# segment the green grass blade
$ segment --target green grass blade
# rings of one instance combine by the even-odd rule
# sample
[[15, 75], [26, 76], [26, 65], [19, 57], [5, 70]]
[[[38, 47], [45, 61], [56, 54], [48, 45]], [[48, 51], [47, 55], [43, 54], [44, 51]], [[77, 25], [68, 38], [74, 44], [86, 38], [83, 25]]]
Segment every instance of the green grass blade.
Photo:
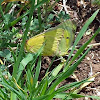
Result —
[[[79, 94], [71, 94], [69, 98], [67, 98], [67, 100], [76, 99], [74, 98], [79, 98], [86, 97], [99, 100], [100, 98], [100, 97], [96, 96], [86, 96]], [[65, 100], [64, 97], [65, 99], [66, 95], [70, 95], [67, 93], [59, 93], [54, 97], [57, 98]]]
[[[3, 30], [7, 29], [12, 26], [13, 26], [17, 23], [23, 18], [31, 12], [28, 10], [27, 9], [26, 13], [20, 16], [16, 19], [10, 23], [4, 26]], [[46, 2], [48, 1], [46, 0], [42, 0], [42, 1], [38, 3], [38, 4], [34, 6], [34, 10], [38, 8]]]
[[[59, 93], [54, 97], [57, 98], [65, 100], [66, 95], [69, 95], [69, 93]], [[70, 100], [74, 98], [80, 98], [85, 97], [85, 96], [78, 94], [72, 94], [69, 96], [70, 97], [66, 99], [69, 100], [70, 98]]]
[[86, 55], [90, 49], [91, 48], [87, 49], [87, 51], [83, 54], [84, 55], [80, 57], [75, 64], [72, 65], [67, 71], [62, 74], [62, 76], [57, 79], [51, 86], [48, 91], [49, 94], [51, 94], [54, 90], [57, 85], [62, 81], [70, 76], [75, 70], [79, 64]]
[[4, 13], [3, 13], [1, 5], [2, 1], [3, 0], [0, 0], [0, 13], [3, 19], [4, 20], [5, 20]]
[[46, 100], [44, 99], [50, 95], [44, 95], [36, 98], [31, 99], [33, 100]]
[[66, 85], [63, 86], [59, 88], [47, 97], [46, 98], [45, 100], [51, 100], [53, 98], [55, 98], [53, 97], [59, 93], [61, 93], [65, 91], [73, 88], [74, 87], [78, 87], [83, 83], [87, 81], [87, 80], [87, 79], [80, 82], [76, 82]]
[[84, 50], [87, 46], [96, 36], [100, 31], [100, 28], [98, 28], [94, 35], [82, 46], [80, 48], [75, 55], [76, 56], [73, 56], [72, 60], [71, 58], [70, 65], [74, 60], [75, 62], [75, 60]]
[[[46, 87], [47, 83], [47, 79], [45, 78], [41, 80], [41, 81], [35, 90], [34, 96], [37, 96], [38, 94], [42, 95], [42, 89], [44, 94]], [[44, 91], [43, 89], [44, 86]]]
[[53, 57], [53, 58], [50, 65], [49, 66], [47, 70], [45, 75], [48, 73], [50, 68], [54, 61], [56, 57], [57, 56]]
[[34, 7], [37, 8], [44, 4], [45, 3], [49, 1], [47, 0], [40, 0], [40, 2]]
[[87, 97], [94, 99], [100, 100], [100, 97], [98, 96], [84, 96]]
[[53, 77], [54, 75], [54, 77], [57, 76], [57, 75], [60, 71], [64, 65], [64, 63], [62, 61], [56, 68], [55, 67], [51, 73]]
[[40, 71], [41, 67], [41, 55], [38, 60], [38, 63], [36, 69], [34, 80], [34, 89], [37, 83]]
[[30, 68], [28, 67], [26, 71], [26, 81], [27, 87], [25, 87], [29, 90], [30, 94], [34, 92], [33, 85], [33, 77], [34, 77]]
[[19, 80], [20, 76], [28, 63], [33, 60], [33, 55], [32, 54], [28, 54], [20, 63], [19, 70], [18, 68], [18, 73], [17, 80]]
[[[4, 92], [6, 91], [2, 91], [4, 90], [0, 88], [0, 93], [1, 91], [0, 96], [3, 100], [4, 100], [4, 98], [10, 99], [8, 95], [6, 95], [8, 94]], [[1, 95], [1, 93], [2, 93], [2, 94]]]
[[33, 14], [35, 2], [35, 0], [32, 0], [32, 4], [30, 10], [29, 18], [26, 26], [26, 30], [25, 30], [22, 42], [19, 54], [16, 62], [13, 67], [13, 78], [14, 76], [16, 80], [17, 77], [17, 73], [18, 67], [20, 63], [22, 56], [23, 56], [24, 46], [25, 45], [28, 32], [31, 20]]
[[26, 12], [26, 13], [20, 16], [13, 21], [8, 24], [5, 25], [3, 29], [3, 30], [7, 29], [6, 30], [10, 27], [14, 26], [16, 24], [23, 18], [27, 15], [29, 14], [29, 10], [27, 11]]
[[46, 78], [45, 81], [42, 86], [41, 93], [40, 91], [40, 96], [44, 95], [46, 92], [48, 86], [48, 82]]
[[[42, 22], [41, 15], [41, 9], [42, 8], [38, 7], [38, 15], [39, 27], [41, 33], [41, 27], [42, 23], [41, 20]], [[40, 0], [37, 0], [37, 4], [38, 4]]]
[[21, 96], [19, 92], [15, 89], [9, 85], [3, 82], [1, 83], [5, 88], [9, 88], [13, 93], [14, 91], [15, 95], [16, 93], [18, 97], [21, 98]]
[[70, 65], [71, 65], [73, 61], [75, 61], [76, 58], [84, 51], [87, 46], [96, 36], [100, 31], [100, 28], [98, 28], [94, 35], [83, 45], [82, 45], [73, 57], [70, 62], [64, 69], [64, 71], [66, 71]]
[[4, 89], [8, 89], [6, 90], [10, 89], [11, 95], [10, 99], [12, 100], [12, 99], [17, 97], [17, 96], [23, 100], [23, 98], [26, 96], [22, 96], [26, 93], [22, 91], [21, 91], [17, 85], [16, 86], [15, 82], [11, 81], [13, 80], [8, 81], [4, 78], [2, 76], [2, 80], [1, 84], [6, 88]]
[[70, 54], [69, 54], [67, 62], [68, 62], [72, 55], [74, 50], [75, 50], [75, 47], [78, 43], [86, 31], [88, 27], [95, 18], [99, 11], [99, 9], [95, 12], [94, 13], [87, 21], [83, 27], [80, 31], [75, 41]]
[[58, 93], [63, 92], [67, 90], [72, 89], [74, 87], [78, 87], [84, 83], [88, 81], [88, 79], [84, 79], [86, 80], [83, 80], [79, 82], [75, 82], [68, 84], [65, 85], [59, 88], [54, 92]]

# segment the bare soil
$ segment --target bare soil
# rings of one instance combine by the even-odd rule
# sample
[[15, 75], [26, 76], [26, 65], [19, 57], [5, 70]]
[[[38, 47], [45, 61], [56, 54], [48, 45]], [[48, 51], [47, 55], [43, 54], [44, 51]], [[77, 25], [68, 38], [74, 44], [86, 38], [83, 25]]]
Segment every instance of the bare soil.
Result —
[[[66, 4], [67, 9], [70, 15], [72, 20], [74, 20], [77, 24], [77, 30], [75, 34], [77, 37], [78, 33], [84, 24], [89, 18], [98, 8], [96, 5], [92, 5], [88, 0], [84, 2], [83, 3], [82, 5], [80, 1], [72, 0], [68, 0]], [[93, 46], [91, 50], [88, 53], [84, 59], [77, 68], [76, 72], [75, 70], [75, 75], [77, 76], [78, 80], [82, 80], [88, 78], [88, 77], [97, 73], [100, 72], [100, 45], [96, 45], [98, 46]], [[80, 93], [84, 95], [100, 96], [100, 74], [98, 74], [95, 78], [94, 82], [93, 82], [84, 88], [82, 89]], [[98, 28], [100, 25], [100, 11], [97, 16], [90, 26], [89, 27], [88, 29], [92, 29], [91, 30], [90, 34], [85, 34], [82, 38], [79, 44], [80, 45], [84, 44], [94, 33]], [[44, 57], [42, 63], [42, 67], [43, 65], [41, 72], [41, 77], [43, 76], [46, 70], [51, 62], [51, 58], [47, 57]], [[71, 82], [76, 81], [73, 79], [69, 78], [65, 80], [57, 87], [61, 87], [60, 86], [68, 83]], [[91, 43], [92, 44], [100, 43], [100, 32], [96, 37]], [[96, 100], [94, 99], [85, 98], [82, 98], [78, 99], [74, 99], [77, 100]], [[52, 70], [57, 64], [58, 66], [59, 61], [58, 60], [58, 64], [56, 61], [55, 66], [53, 63]], [[60, 99], [56, 99], [54, 100], [58, 100]]]

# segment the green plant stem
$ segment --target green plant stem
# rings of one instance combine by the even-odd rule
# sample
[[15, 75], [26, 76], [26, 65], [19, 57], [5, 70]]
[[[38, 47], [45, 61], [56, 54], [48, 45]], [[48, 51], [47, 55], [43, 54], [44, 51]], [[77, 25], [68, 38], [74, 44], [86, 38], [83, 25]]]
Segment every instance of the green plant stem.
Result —
[[[40, 31], [41, 33], [41, 8], [39, 6], [38, 11], [38, 18]], [[38, 4], [40, 0], [37, 0], [37, 4]]]
[[3, 19], [5, 20], [4, 14], [2, 10], [1, 4], [1, 0], [0, 2], [0, 12]]
[[23, 55], [24, 47], [26, 41], [27, 35], [29, 28], [31, 20], [33, 14], [35, 2], [35, 0], [32, 0], [32, 4], [30, 10], [29, 19], [26, 26], [26, 30], [25, 30], [23, 38], [22, 43], [19, 54], [17, 60], [14, 65], [13, 68], [13, 76], [16, 80], [17, 76], [17, 73], [18, 67], [20, 63], [21, 59]]
[[64, 69], [65, 72], [68, 68], [68, 62], [72, 55], [75, 47], [78, 43], [80, 39], [81, 39], [83, 35], [86, 31], [88, 27], [92, 22], [95, 18], [99, 11], [99, 9], [95, 12], [94, 13], [91, 17], [90, 17], [81, 30], [78, 35], [75, 41], [70, 54], [69, 54], [66, 65], [67, 65]]
[[62, 81], [71, 75], [75, 70], [79, 64], [86, 55], [90, 49], [89, 47], [87, 50], [83, 55], [83, 56], [78, 59], [77, 62], [72, 65], [67, 71], [63, 73], [61, 77], [58, 77], [60, 78], [56, 80], [50, 87], [47, 92], [49, 94], [51, 94], [54, 90], [57, 85]]

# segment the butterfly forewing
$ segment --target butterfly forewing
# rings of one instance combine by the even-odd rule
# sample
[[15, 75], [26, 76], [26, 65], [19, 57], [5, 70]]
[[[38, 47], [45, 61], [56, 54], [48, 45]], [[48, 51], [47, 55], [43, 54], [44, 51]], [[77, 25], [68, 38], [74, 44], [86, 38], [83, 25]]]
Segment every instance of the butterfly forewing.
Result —
[[44, 35], [42, 34], [43, 35], [40, 34], [38, 35], [37, 35], [33, 37], [27, 41], [25, 47], [28, 52], [31, 52], [36, 53], [42, 46], [44, 42]]

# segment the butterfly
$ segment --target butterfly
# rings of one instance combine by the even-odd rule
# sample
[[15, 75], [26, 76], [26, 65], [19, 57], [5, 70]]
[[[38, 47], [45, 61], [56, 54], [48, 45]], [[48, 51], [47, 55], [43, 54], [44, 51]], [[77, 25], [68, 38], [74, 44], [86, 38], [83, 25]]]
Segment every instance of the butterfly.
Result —
[[68, 54], [68, 50], [72, 44], [72, 43], [74, 39], [74, 35], [73, 30], [77, 29], [76, 28], [76, 26], [69, 20], [65, 21], [67, 22], [62, 23], [56, 27], [53, 28], [48, 30], [45, 32], [37, 35], [33, 37], [26, 41], [25, 47], [26, 51], [33, 53], [39, 52], [38, 51], [43, 45], [43, 49], [41, 54], [43, 55], [41, 56], [63, 56], [67, 54]]

